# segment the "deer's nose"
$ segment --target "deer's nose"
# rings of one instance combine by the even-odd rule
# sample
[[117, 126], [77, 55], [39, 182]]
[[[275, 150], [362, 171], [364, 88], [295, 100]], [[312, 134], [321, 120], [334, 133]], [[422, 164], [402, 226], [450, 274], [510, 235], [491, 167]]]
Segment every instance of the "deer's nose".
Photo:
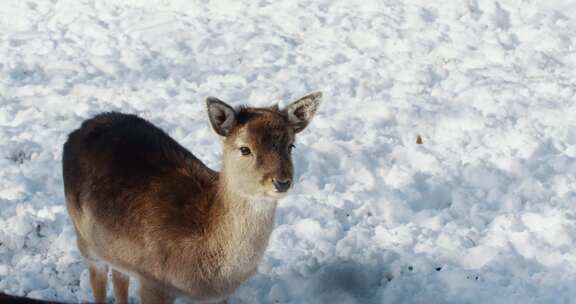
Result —
[[290, 188], [291, 184], [291, 180], [289, 179], [281, 180], [273, 179], [273, 183], [278, 193], [279, 192], [285, 192]]

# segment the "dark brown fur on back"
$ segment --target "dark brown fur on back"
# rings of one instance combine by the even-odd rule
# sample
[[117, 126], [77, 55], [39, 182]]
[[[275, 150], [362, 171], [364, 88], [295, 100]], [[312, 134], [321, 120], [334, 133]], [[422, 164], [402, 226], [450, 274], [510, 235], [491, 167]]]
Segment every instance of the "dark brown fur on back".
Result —
[[[189, 233], [200, 233], [206, 221], [190, 222], [191, 217], [184, 216], [190, 212], [200, 214], [209, 212], [210, 207], [191, 203], [189, 199], [201, 193], [209, 193], [206, 189], [212, 187], [218, 175], [203, 164], [199, 160], [160, 129], [143, 119], [136, 116], [112, 112], [101, 114], [84, 122], [81, 128], [71, 133], [64, 147], [63, 172], [66, 195], [74, 198], [74, 208], [92, 208], [92, 212], [112, 230], [117, 226], [122, 229], [133, 229], [133, 233], [126, 233], [136, 240], [151, 219], [169, 222], [168, 227], [177, 227], [190, 230]], [[166, 202], [161, 208], [145, 205]], [[208, 202], [212, 200], [196, 200], [200, 202]], [[88, 204], [97, 201], [97, 206]], [[153, 223], [157, 226], [163, 223]], [[145, 214], [152, 212], [157, 214]]]

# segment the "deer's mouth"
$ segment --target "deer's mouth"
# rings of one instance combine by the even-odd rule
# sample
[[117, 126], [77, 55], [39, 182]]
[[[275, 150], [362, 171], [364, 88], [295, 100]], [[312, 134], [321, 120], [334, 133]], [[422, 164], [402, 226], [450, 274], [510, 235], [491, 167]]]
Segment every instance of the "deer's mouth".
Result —
[[280, 199], [288, 195], [290, 191], [290, 189], [281, 192], [275, 189], [272, 189], [268, 191], [267, 190], [266, 195], [276, 199]]
[[268, 200], [272, 201], [276, 201], [285, 197], [289, 194], [290, 190], [283, 192], [279, 192], [275, 189], [272, 187], [273, 188], [268, 188], [263, 190], [263, 191], [258, 194], [250, 196], [251, 201], [252, 200], [264, 200], [264, 201]]

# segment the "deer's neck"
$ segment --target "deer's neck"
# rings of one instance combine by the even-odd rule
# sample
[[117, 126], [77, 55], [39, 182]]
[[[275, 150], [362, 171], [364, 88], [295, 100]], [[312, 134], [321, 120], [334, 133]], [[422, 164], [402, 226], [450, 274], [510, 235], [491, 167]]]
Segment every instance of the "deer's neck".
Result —
[[[176, 249], [165, 251], [176, 256], [170, 266], [172, 270], [170, 276], [163, 279], [180, 290], [189, 294], [200, 295], [222, 295], [229, 294], [257, 270], [258, 264], [266, 248], [273, 226], [277, 201], [272, 199], [258, 198], [251, 199], [241, 196], [227, 187], [225, 178], [221, 173], [217, 183], [217, 190], [210, 205], [210, 210], [206, 213], [210, 222], [207, 226], [206, 233], [201, 237], [193, 236], [184, 243], [184, 248], [176, 244]], [[163, 271], [157, 275], [161, 278], [166, 271]], [[186, 256], [193, 256], [193, 259], [186, 259]]]
[[220, 176], [218, 189], [217, 202], [221, 210], [214, 227], [211, 247], [217, 250], [222, 259], [222, 270], [230, 274], [235, 273], [242, 276], [251, 274], [255, 269], [267, 245], [273, 226], [277, 200], [269, 198], [248, 198], [239, 194], [228, 187], [224, 176]]
[[[248, 197], [242, 194], [231, 187], [229, 185], [228, 179], [235, 178], [227, 176], [223, 170], [219, 175], [216, 198], [219, 208], [221, 208], [223, 212], [221, 214], [223, 218], [226, 222], [231, 222], [240, 221], [242, 224], [248, 221], [254, 224], [266, 223], [273, 219], [277, 203], [277, 199], [269, 197], [260, 197], [256, 196]], [[225, 228], [225, 223], [219, 223]]]

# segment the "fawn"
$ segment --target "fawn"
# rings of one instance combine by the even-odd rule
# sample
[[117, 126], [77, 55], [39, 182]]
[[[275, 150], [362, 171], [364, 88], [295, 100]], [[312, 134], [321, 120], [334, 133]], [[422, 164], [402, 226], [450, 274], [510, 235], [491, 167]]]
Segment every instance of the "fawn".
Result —
[[211, 97], [206, 99], [209, 122], [216, 133], [220, 136], [223, 147], [223, 166], [221, 172], [213, 171], [159, 128], [137, 116], [113, 112], [101, 114], [83, 122], [80, 128], [70, 134], [63, 150], [63, 175], [67, 208], [76, 232], [78, 248], [89, 264], [90, 280], [95, 302], [105, 303], [108, 268], [112, 268], [112, 279], [117, 303], [127, 303], [128, 297], [129, 275], [140, 282], [139, 296], [142, 303], [172, 303], [177, 296], [183, 295], [199, 303], [226, 303], [227, 298], [248, 278], [254, 273], [266, 247], [272, 230], [277, 201], [284, 197], [293, 184], [293, 165], [290, 152], [294, 146], [295, 135], [306, 128], [320, 105], [321, 93], [314, 93], [292, 102], [281, 111], [277, 106], [261, 108], [247, 107], [233, 108], [219, 99]]

